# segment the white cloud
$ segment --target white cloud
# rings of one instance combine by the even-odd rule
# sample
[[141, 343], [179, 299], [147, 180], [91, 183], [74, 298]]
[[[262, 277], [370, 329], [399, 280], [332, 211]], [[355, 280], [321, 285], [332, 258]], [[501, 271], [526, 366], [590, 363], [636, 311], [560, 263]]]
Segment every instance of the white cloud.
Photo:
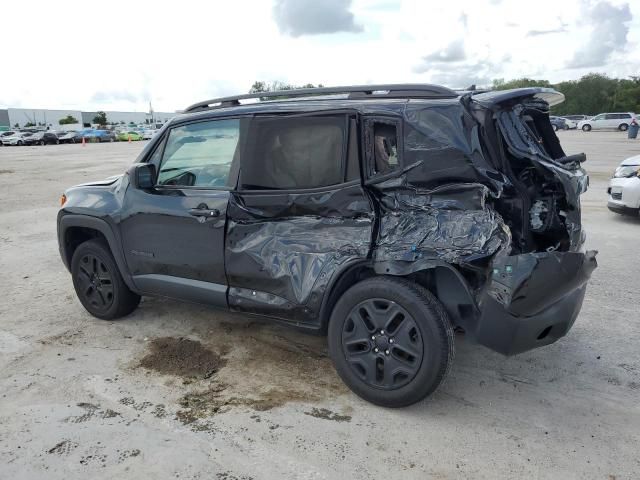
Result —
[[341, 32], [352, 32], [357, 33], [363, 31], [362, 27], [354, 22], [354, 15], [350, 12], [351, 0], [275, 0], [273, 11], [273, 17], [280, 31], [293, 37]]
[[[583, 0], [540, 0], [525, 11], [520, 1], [461, 0], [452, 3], [399, 0], [330, 0], [335, 9], [318, 18], [310, 7], [294, 16], [288, 0], [216, 2], [186, 0], [176, 3], [112, 0], [107, 5], [77, 0], [66, 1], [63, 6], [47, 0], [31, 0], [28, 8], [39, 15], [25, 15], [25, 5], [9, 1], [2, 9], [5, 60], [0, 77], [0, 106], [94, 110], [146, 110], [150, 99], [156, 111], [172, 111], [204, 99], [247, 91], [255, 80], [280, 80], [293, 83], [322, 83], [326, 85], [411, 82], [440, 82], [456, 87], [487, 83], [492, 79], [531, 76], [557, 81], [574, 78], [593, 70], [624, 77], [640, 71], [640, 1], [611, 0], [605, 3], [623, 14], [614, 19], [629, 31], [597, 68], [567, 68], [568, 62], [575, 62], [597, 36], [608, 47], [615, 38], [608, 35], [610, 25], [595, 22], [588, 14], [598, 3]], [[284, 27], [274, 9], [288, 7]], [[624, 8], [626, 2], [631, 21], [625, 21]], [[554, 34], [530, 34], [558, 29]], [[576, 62], [582, 66], [595, 62]], [[326, 4], [319, 0], [309, 5]]]

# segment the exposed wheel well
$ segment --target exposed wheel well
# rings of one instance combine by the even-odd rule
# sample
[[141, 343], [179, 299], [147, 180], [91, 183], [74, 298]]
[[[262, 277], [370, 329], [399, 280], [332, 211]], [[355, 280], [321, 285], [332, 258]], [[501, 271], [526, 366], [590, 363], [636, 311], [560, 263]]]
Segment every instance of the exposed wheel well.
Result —
[[[454, 273], [453, 269], [441, 266], [437, 266], [402, 275], [397, 273], [392, 275], [413, 281], [429, 290], [445, 307], [453, 325], [464, 330], [474, 330], [474, 324], [477, 319], [477, 307], [474, 299], [467, 284], [460, 274]], [[331, 289], [321, 311], [321, 332], [325, 333], [332, 310], [343, 293], [356, 283], [370, 277], [379, 275], [369, 264], [355, 266], [342, 273]]]
[[78, 246], [86, 241], [97, 238], [102, 239], [109, 246], [108, 242], [105, 236], [98, 230], [86, 227], [72, 226], [65, 231], [64, 240], [65, 257], [67, 258], [69, 266], [71, 264], [71, 260], [75, 251]]

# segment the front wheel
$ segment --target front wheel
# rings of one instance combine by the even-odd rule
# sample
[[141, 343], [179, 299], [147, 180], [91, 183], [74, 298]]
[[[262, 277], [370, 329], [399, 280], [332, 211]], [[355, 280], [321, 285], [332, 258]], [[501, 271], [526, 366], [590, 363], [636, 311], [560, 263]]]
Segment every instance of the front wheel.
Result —
[[582, 130], [585, 132], [589, 132], [591, 130], [591, 126], [588, 124], [582, 126]]
[[338, 374], [354, 393], [374, 404], [387, 407], [402, 407], [416, 403], [434, 392], [446, 377], [454, 356], [454, 333], [446, 312], [441, 303], [424, 287], [405, 279], [388, 277], [374, 277], [358, 283], [344, 293], [334, 308], [329, 322], [328, 335], [329, 351]]
[[109, 248], [104, 241], [96, 239], [85, 242], [78, 246], [72, 258], [71, 269], [73, 284], [80, 302], [90, 314], [98, 318], [108, 320], [114, 320], [129, 314], [138, 306], [141, 297], [130, 290], [124, 282]]
[[558, 126], [554, 124], [552, 126], [554, 131], [558, 132], [556, 131], [558, 131]]

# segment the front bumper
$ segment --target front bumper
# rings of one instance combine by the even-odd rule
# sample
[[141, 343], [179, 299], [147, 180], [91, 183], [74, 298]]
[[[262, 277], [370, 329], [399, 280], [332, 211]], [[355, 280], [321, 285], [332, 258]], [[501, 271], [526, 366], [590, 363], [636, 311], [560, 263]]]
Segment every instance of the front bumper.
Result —
[[567, 333], [572, 326], [581, 308], [586, 289], [586, 284], [592, 272], [597, 266], [595, 251], [583, 252], [543, 252], [504, 257], [495, 260], [492, 267], [492, 277], [479, 303], [481, 313], [474, 332], [476, 340], [489, 348], [505, 355], [512, 355], [553, 343]]

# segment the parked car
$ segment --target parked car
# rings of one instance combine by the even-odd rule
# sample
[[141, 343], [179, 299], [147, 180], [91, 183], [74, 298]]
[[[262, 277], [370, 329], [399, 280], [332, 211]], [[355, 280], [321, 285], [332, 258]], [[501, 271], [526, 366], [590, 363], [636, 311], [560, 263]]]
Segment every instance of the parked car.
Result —
[[565, 119], [561, 117], [554, 116], [550, 116], [549, 118], [554, 131], [563, 130], [567, 130], [570, 128], [569, 127]]
[[635, 114], [630, 112], [625, 112], [621, 113], [603, 113], [586, 120], [580, 121], [577, 126], [584, 131], [587, 132], [593, 129], [616, 129], [622, 131], [626, 131], [630, 125], [631, 121], [635, 118]]
[[95, 130], [92, 135], [92, 136], [96, 141], [101, 142], [115, 142], [117, 138], [114, 132], [109, 130]]
[[138, 141], [143, 139], [141, 134], [138, 132], [132, 130], [128, 130], [126, 131], [120, 132], [116, 138], [120, 141], [128, 141], [129, 139], [133, 141]]
[[7, 130], [9, 131], [4, 131], [0, 132], [0, 146], [4, 146], [4, 143], [2, 142], [3, 138], [15, 135], [16, 132], [15, 131]]
[[622, 162], [615, 171], [609, 183], [607, 191], [608, 195], [608, 208], [615, 213], [636, 216], [640, 213], [640, 154], [626, 159]]
[[[311, 331], [327, 333], [330, 355], [341, 378], [356, 394], [373, 403], [389, 407], [409, 406], [432, 393], [446, 376], [454, 355], [454, 328], [465, 331], [468, 338], [508, 356], [553, 343], [569, 331], [580, 310], [589, 276], [596, 266], [595, 253], [584, 248], [579, 195], [587, 190], [588, 178], [581, 166], [585, 154], [566, 155], [551, 128], [547, 108], [564, 100], [562, 93], [539, 87], [461, 95], [447, 88], [431, 85], [370, 85], [261, 93], [200, 102], [173, 119], [151, 140], [124, 175], [71, 188], [62, 195], [57, 227], [60, 252], [82, 305], [97, 318], [113, 320], [134, 312], [142, 295], [158, 295], [206, 304], [270, 318]], [[262, 97], [276, 100], [239, 105], [241, 99]]]
[[589, 117], [585, 115], [568, 115], [563, 117], [566, 121], [566, 122], [569, 127], [569, 129], [576, 129], [578, 125], [578, 122], [588, 119]]
[[27, 138], [32, 135], [32, 133], [26, 132], [14, 132], [10, 135], [1, 137], [3, 145], [8, 145], [19, 146], [24, 145]]
[[60, 143], [58, 137], [55, 133], [47, 131], [39, 131], [29, 136], [24, 139], [24, 145], [43, 145], [58, 144]]
[[153, 129], [146, 129], [142, 132], [142, 136], [143, 140], [150, 140], [157, 132], [157, 130]]
[[75, 143], [75, 139], [78, 132], [74, 130], [69, 131], [59, 132], [58, 133], [58, 139], [60, 143]]

